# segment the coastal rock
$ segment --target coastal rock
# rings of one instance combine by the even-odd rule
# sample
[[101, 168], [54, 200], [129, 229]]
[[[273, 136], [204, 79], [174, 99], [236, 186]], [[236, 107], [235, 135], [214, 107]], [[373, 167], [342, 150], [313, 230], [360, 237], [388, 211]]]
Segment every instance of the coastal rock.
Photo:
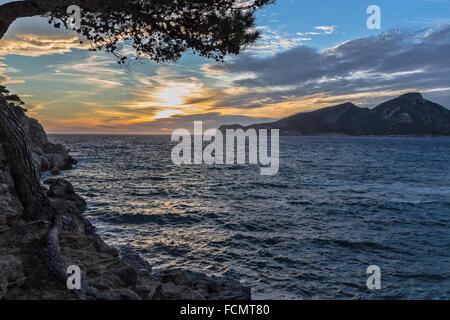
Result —
[[5, 224], [4, 225], [1, 221], [0, 223], [0, 233], [4, 233], [10, 230], [10, 227]]
[[60, 144], [50, 143], [44, 130], [37, 120], [28, 117], [24, 115], [20, 120], [22, 126], [29, 140], [31, 149], [38, 169], [45, 171], [55, 168], [62, 170], [70, 170], [78, 162], [69, 155], [69, 150]]
[[82, 209], [86, 208], [86, 201], [82, 197], [75, 193], [74, 189], [72, 184], [66, 180], [62, 179], [52, 180], [54, 179], [46, 181], [50, 183], [50, 187], [47, 195], [52, 198], [59, 198], [67, 200], [62, 202], [60, 201], [53, 201], [58, 210], [62, 210], [61, 206], [65, 207], [65, 210], [72, 212], [76, 212], [78, 207]]
[[138, 254], [132, 253], [128, 253], [121, 256], [121, 257], [123, 261], [131, 266], [132, 266], [136, 271], [137, 269], [139, 274], [146, 274], [146, 273], [150, 274], [152, 271], [152, 266], [146, 261], [141, 258]]
[[230, 278], [214, 277], [210, 277], [201, 273], [177, 269], [165, 270], [155, 274], [154, 277], [162, 282], [161, 299], [186, 299], [229, 300], [251, 300], [251, 289], [243, 285], [239, 281]]
[[17, 216], [19, 213], [18, 211], [13, 209], [12, 206], [12, 199], [11, 195], [9, 191], [9, 186], [5, 184], [0, 184], [0, 233], [3, 233], [10, 230], [10, 226], [8, 224], [8, 220], [13, 217]]
[[111, 289], [107, 291], [100, 294], [99, 298], [105, 300], [141, 300], [141, 298], [134, 292], [128, 289]]
[[25, 277], [23, 271], [22, 261], [18, 258], [14, 256], [8, 255], [0, 255], [0, 300], [4, 298], [8, 291], [9, 290], [19, 287], [25, 283]]
[[193, 282], [190, 276], [186, 271], [182, 270], [174, 270], [172, 271], [167, 271], [162, 273], [162, 281], [163, 283], [172, 282], [176, 284], [181, 286], [185, 285], [189, 285]]
[[48, 157], [47, 155], [43, 155], [42, 157], [41, 155], [41, 171], [43, 172], [49, 170], [50, 170], [51, 166], [51, 162]]
[[12, 178], [9, 171], [9, 166], [8, 168], [3, 148], [0, 143], [0, 184], [12, 185], [13, 183]]
[[43, 183], [49, 185], [50, 185], [56, 182], [58, 180], [55, 178], [49, 178], [45, 180], [44, 179]]
[[36, 119], [30, 118], [24, 115], [20, 120], [22, 126], [27, 136], [30, 141], [30, 144], [32, 151], [40, 155], [44, 154], [45, 150], [49, 143], [47, 136], [43, 128], [40, 124]]
[[[73, 166], [78, 162], [69, 155], [69, 150], [62, 145], [49, 142], [46, 134], [42, 127], [36, 120], [23, 115], [20, 118], [20, 122], [28, 139], [34, 164], [39, 175], [43, 172], [55, 168], [59, 170], [68, 170], [73, 168]], [[5, 183], [12, 186], [13, 184], [5, 158], [3, 147], [0, 144], [0, 183]]]
[[66, 180], [62, 179], [51, 180], [50, 188], [48, 192], [48, 196], [53, 197], [68, 199], [70, 199], [76, 194], [75, 192], [72, 184]]

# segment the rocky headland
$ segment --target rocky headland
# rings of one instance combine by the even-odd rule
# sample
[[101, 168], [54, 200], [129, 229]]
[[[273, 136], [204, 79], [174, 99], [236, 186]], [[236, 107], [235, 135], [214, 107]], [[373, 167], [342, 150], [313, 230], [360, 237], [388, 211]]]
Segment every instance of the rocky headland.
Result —
[[[76, 265], [80, 267], [85, 290], [81, 298], [114, 300], [123, 299], [179, 299], [192, 300], [251, 299], [250, 289], [242, 285], [236, 280], [229, 278], [209, 277], [200, 273], [183, 270], [166, 270], [153, 272], [151, 266], [137, 254], [130, 253], [124, 254], [106, 244], [95, 231], [95, 227], [83, 216], [86, 206], [84, 199], [75, 192], [71, 183], [57, 177], [59, 171], [72, 169], [76, 162], [63, 145], [51, 143], [41, 125], [34, 119], [21, 115], [20, 121], [29, 141], [35, 165], [41, 175], [44, 171], [50, 170], [55, 177], [47, 179], [42, 186], [45, 190], [62, 221], [62, 229], [59, 235], [59, 242], [61, 255], [66, 265]], [[17, 194], [2, 147], [0, 146], [0, 299], [80, 299], [80, 294], [74, 290], [69, 290], [66, 285], [56, 278], [44, 263], [43, 252], [47, 235], [52, 225], [46, 220], [25, 221], [22, 216], [23, 208]]]
[[450, 110], [438, 104], [424, 98], [420, 93], [413, 92], [404, 94], [394, 99], [382, 103], [372, 109], [359, 107], [350, 102], [320, 109], [309, 112], [304, 112], [270, 123], [256, 124], [248, 126], [234, 125], [225, 125], [219, 128], [223, 133], [228, 129], [256, 129], [279, 129], [279, 134], [283, 136], [310, 136], [332, 135], [355, 136], [413, 136], [417, 137], [432, 136], [450, 136]]

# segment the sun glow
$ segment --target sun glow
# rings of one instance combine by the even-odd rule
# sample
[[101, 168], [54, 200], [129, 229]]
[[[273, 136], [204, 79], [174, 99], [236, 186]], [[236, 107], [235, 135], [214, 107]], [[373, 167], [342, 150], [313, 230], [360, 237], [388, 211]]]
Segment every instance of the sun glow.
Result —
[[156, 114], [152, 119], [154, 120], [159, 119], [168, 118], [174, 115], [180, 114], [184, 114], [183, 112], [179, 110], [170, 109], [168, 110], [164, 110], [156, 113]]
[[170, 108], [185, 108], [192, 107], [192, 105], [185, 103], [189, 98], [194, 97], [201, 93], [202, 83], [173, 82], [169, 82], [164, 87], [159, 89], [151, 94], [148, 100], [140, 102], [138, 106], [142, 107], [146, 107], [153, 106], [151, 107]]
[[206, 95], [202, 82], [192, 79], [192, 82], [176, 81], [168, 81], [160, 83], [146, 92], [145, 91], [141, 91], [142, 98], [137, 101], [132, 101], [127, 103], [125, 107], [136, 110], [151, 110], [152, 115], [150, 117], [146, 116], [146, 121], [152, 121], [160, 119], [167, 119], [175, 115], [187, 115], [197, 112], [201, 109], [196, 100]]

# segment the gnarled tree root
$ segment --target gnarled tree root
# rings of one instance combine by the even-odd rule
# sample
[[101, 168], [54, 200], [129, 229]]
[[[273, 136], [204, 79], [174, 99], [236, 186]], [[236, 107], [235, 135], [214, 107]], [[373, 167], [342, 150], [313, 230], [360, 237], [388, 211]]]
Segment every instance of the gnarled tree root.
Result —
[[[59, 242], [59, 234], [62, 228], [62, 223], [61, 218], [58, 214], [54, 214], [54, 223], [52, 227], [49, 231], [47, 235], [46, 241], [46, 245], [43, 251], [43, 255], [44, 261], [51, 272], [55, 275], [57, 279], [61, 281], [65, 284], [67, 283], [67, 267], [64, 261], [61, 256]], [[83, 280], [81, 283], [81, 290], [75, 290], [79, 298], [83, 301], [86, 297], [86, 292], [88, 289], [87, 282]]]

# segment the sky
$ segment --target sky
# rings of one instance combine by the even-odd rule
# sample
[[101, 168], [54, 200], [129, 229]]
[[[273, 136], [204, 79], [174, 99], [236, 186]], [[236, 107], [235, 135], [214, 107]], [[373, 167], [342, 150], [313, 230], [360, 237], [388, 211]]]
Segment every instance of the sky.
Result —
[[[257, 13], [257, 27], [261, 32], [261, 37], [254, 45], [238, 56], [227, 57], [224, 63], [219, 63], [187, 53], [176, 63], [158, 64], [149, 60], [130, 64], [126, 67], [118, 66], [114, 57], [106, 53], [90, 52], [86, 44], [80, 44], [77, 34], [70, 31], [52, 28], [42, 17], [23, 18], [14, 22], [0, 43], [0, 82], [27, 102], [28, 114], [41, 122], [49, 133], [136, 133], [143, 134], [168, 133], [178, 128], [192, 129], [194, 121], [202, 120], [205, 128], [213, 128], [225, 124], [247, 124], [271, 121], [294, 114], [350, 101], [362, 107], [373, 107], [382, 102], [406, 92], [421, 91], [426, 98], [450, 108], [450, 0], [325, 0], [279, 0]], [[366, 22], [370, 15], [366, 11], [371, 4], [381, 8], [381, 29], [368, 29]], [[10, 1], [0, 0], [0, 5]]]

